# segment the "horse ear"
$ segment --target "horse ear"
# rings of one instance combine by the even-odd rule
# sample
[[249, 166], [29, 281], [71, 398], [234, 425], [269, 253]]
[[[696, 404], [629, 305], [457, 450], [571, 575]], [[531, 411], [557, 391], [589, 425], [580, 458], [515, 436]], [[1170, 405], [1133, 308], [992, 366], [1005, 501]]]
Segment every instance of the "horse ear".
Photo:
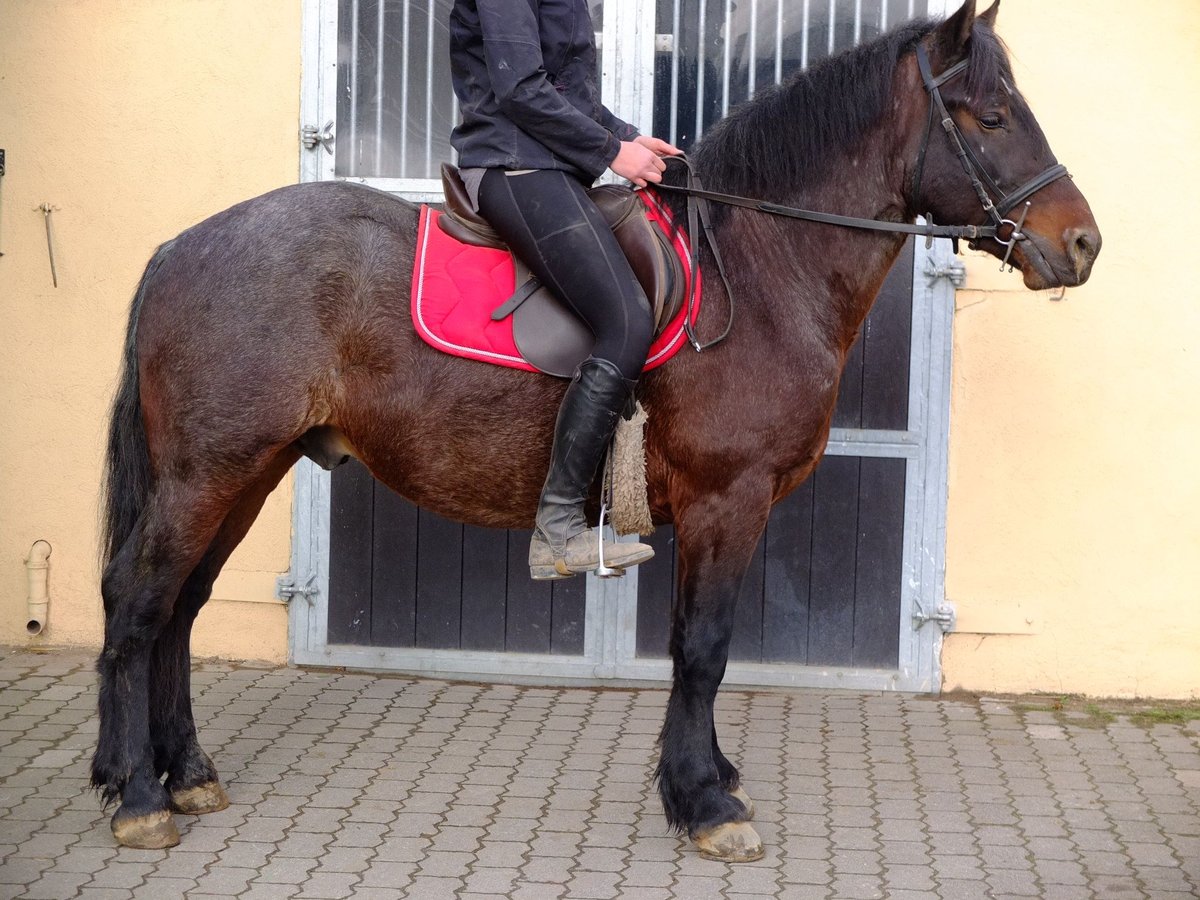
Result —
[[966, 0], [958, 10], [935, 29], [932, 35], [931, 50], [943, 69], [964, 57], [976, 15], [976, 0]]
[[996, 19], [1000, 4], [1000, 0], [994, 0], [991, 6], [978, 17], [990, 28], [994, 29]]

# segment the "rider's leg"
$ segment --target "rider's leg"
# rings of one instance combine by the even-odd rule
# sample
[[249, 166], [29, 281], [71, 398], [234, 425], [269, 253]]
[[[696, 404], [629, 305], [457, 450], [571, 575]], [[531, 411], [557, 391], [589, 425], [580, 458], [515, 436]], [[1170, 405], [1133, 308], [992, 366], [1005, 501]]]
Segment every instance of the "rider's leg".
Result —
[[[576, 371], [559, 411], [549, 472], [542, 493], [530, 555], [531, 575], [536, 578], [559, 577], [595, 569], [599, 563], [598, 544], [589, 531], [582, 509], [620, 414], [630, 398], [650, 345], [652, 326], [650, 307], [615, 238], [578, 179], [563, 172], [541, 170], [515, 176], [493, 169], [485, 175], [479, 193], [480, 211], [540, 280], [571, 306], [596, 336], [592, 356]], [[605, 542], [605, 564], [623, 569], [649, 559], [654, 553], [647, 545]]]

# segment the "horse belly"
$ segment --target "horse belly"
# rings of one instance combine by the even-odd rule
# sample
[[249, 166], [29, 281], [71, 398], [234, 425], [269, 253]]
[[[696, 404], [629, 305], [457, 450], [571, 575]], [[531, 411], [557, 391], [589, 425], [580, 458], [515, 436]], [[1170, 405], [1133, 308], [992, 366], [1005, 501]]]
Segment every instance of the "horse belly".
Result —
[[417, 505], [451, 519], [474, 525], [513, 528], [532, 527], [536, 504], [548, 465], [554, 418], [564, 382], [430, 353], [415, 353], [413, 372], [347, 392], [338, 423], [355, 455], [379, 481]]

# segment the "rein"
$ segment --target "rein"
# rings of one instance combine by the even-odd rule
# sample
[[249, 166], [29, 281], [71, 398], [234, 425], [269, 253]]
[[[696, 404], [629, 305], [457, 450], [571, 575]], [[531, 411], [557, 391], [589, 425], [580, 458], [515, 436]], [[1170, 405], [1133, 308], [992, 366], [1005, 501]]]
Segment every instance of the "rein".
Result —
[[[927, 249], [935, 238], [948, 238], [956, 243], [965, 238], [971, 245], [990, 237], [1006, 249], [1000, 268], [1006, 265], [1017, 242], [1028, 239], [1021, 230], [1031, 205], [1028, 198], [1044, 187], [1069, 174], [1065, 166], [1056, 163], [1007, 195], [987, 172], [951, 116], [940, 94], [940, 87], [966, 70], [969, 60], [962, 60], [934, 78], [924, 46], [917, 44], [916, 55], [921, 76], [930, 97], [929, 120], [916, 165], [912, 193], [914, 201], [919, 199], [926, 154], [936, 114], [992, 225], [937, 225], [927, 212], [925, 225], [863, 218], [810, 210], [705, 189], [686, 155], [667, 157], [666, 161], [681, 161], [687, 170], [687, 185], [653, 184], [652, 189], [684, 194], [697, 202], [688, 202], [688, 224], [692, 242], [693, 267], [699, 267], [699, 251], [696, 225], [697, 214], [703, 229], [701, 233], [711, 249], [729, 300], [729, 319], [723, 332], [715, 339], [702, 344], [693, 332], [691, 321], [695, 298], [690, 294], [684, 331], [697, 353], [724, 340], [731, 331], [734, 316], [732, 291], [720, 253], [712, 234], [707, 201], [746, 208], [773, 215], [857, 229], [925, 236]], [[1008, 219], [1006, 214], [1023, 201], [1024, 206], [1017, 220]], [[1010, 229], [1007, 238], [1000, 236], [1005, 227]], [[989, 193], [1002, 199], [993, 203]]]

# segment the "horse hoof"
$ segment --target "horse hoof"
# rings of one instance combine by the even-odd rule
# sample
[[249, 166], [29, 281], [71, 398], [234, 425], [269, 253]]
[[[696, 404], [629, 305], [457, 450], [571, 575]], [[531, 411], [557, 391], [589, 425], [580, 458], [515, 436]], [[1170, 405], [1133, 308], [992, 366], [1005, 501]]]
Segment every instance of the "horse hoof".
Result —
[[752, 826], [745, 822], [725, 823], [695, 837], [695, 842], [702, 858], [732, 863], [752, 862], [761, 859], [765, 852], [761, 839]]
[[163, 849], [180, 844], [180, 835], [169, 811], [163, 810], [136, 817], [121, 817], [119, 809], [111, 821], [112, 833], [120, 845], [136, 849]]
[[230, 805], [228, 797], [218, 781], [214, 780], [194, 787], [178, 789], [170, 793], [171, 808], [178, 813], [193, 815], [200, 815], [217, 812], [225, 809]]
[[746, 821], [753, 820], [755, 810], [754, 802], [741, 786], [739, 786], [729, 791], [730, 795], [741, 802], [746, 810]]

